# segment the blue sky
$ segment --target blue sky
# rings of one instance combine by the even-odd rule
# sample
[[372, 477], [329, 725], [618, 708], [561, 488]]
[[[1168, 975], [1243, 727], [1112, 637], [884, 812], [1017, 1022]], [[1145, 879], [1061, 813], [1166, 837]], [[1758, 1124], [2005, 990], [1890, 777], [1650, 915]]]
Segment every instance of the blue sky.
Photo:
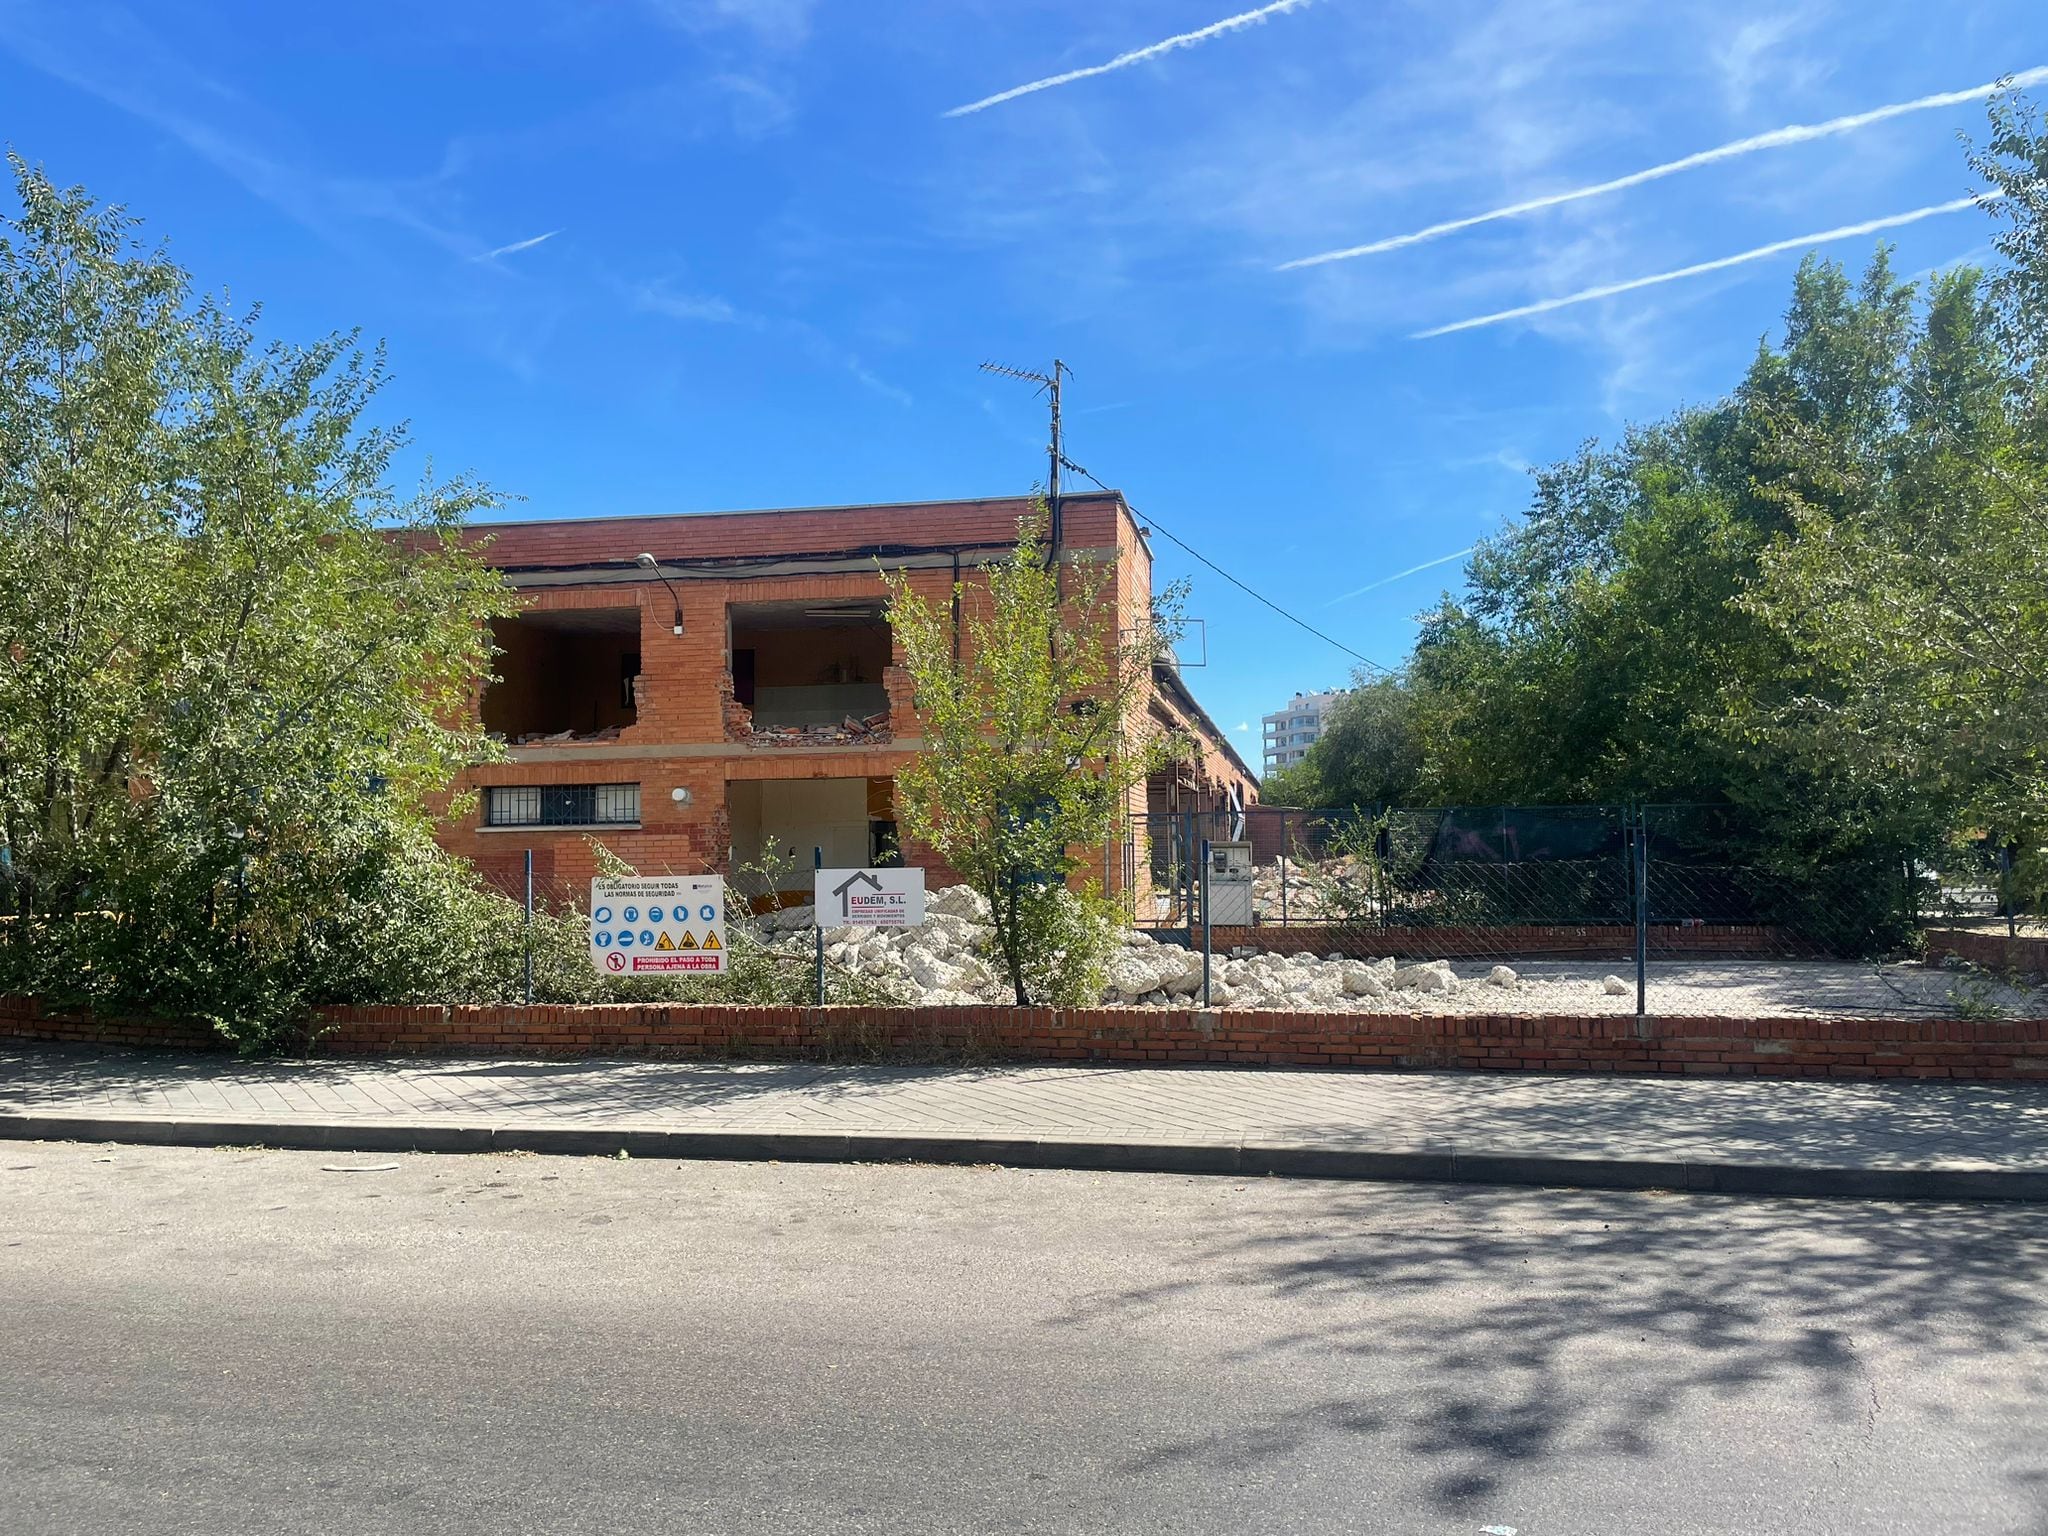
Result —
[[[1224, 21], [1257, 0], [668, 0], [384, 6], [0, 0], [0, 135], [55, 176], [131, 206], [205, 286], [265, 304], [269, 329], [299, 339], [348, 325], [388, 339], [395, 378], [386, 400], [442, 471], [470, 470], [523, 499], [515, 514], [568, 516], [927, 498], [1022, 491], [1042, 474], [1043, 414], [1025, 387], [977, 373], [980, 360], [1070, 364], [1069, 453], [1205, 554], [1368, 656], [1393, 664], [1457, 562], [1413, 570], [1467, 546], [1526, 504], [1526, 466], [1728, 388], [1782, 308], [1796, 251], [1433, 338], [1416, 333], [1949, 202], [1975, 190], [1956, 137], [1982, 128], [1980, 102], [1918, 111], [1369, 255], [1282, 270], [1282, 264], [1614, 178], [1751, 135], [1949, 92], [2048, 64], [2048, 9], [2035, 0], [1773, 0], [1613, 4], [1592, 0], [1303, 0], [1179, 48], [952, 117], [948, 111]], [[1228, 728], [1303, 690], [1342, 682], [1352, 664], [1160, 543], [1163, 572], [1191, 575], [1210, 665], [1190, 680]], [[1905, 273], [1985, 255], [1989, 219], [1970, 209], [1887, 229]], [[1860, 264], [1879, 234], [1827, 245]]]

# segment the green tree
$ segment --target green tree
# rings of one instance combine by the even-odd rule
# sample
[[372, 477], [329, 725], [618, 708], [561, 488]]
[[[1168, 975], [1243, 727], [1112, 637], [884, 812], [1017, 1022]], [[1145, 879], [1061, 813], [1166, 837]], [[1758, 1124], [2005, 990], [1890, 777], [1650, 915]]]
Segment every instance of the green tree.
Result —
[[[1876, 485], [1956, 489], [1936, 435], [1910, 404], [1927, 369], [1970, 378], [1989, 329], [1965, 298], [1971, 279], [1940, 287], [1924, 306], [1880, 251], [1857, 281], [1836, 264], [1809, 257], [1795, 278], [1781, 343], [1765, 343], [1729, 399], [1632, 432], [1612, 448], [1595, 445], [1539, 476], [1528, 516], [1477, 551], [1468, 569], [1469, 593], [1427, 615], [1409, 669], [1431, 798], [1464, 803], [1694, 802], [1727, 807], [1714, 857], [1753, 868], [1790, 903], [1785, 920], [1877, 946], [1898, 934], [1904, 862], [1933, 850], [1954, 822], [1956, 798], [1936, 775], [1904, 775], [1846, 727], [1883, 708], [1844, 643], [1841, 611], [1818, 607], [1816, 561], [1835, 573], [1835, 592], [1880, 608], [1891, 595], [1869, 564], [1852, 571], [1839, 563]], [[1981, 424], [1995, 392], [1974, 383], [1954, 400], [1963, 417]], [[1917, 593], [1937, 594], [1934, 571], [1913, 576]], [[1909, 628], [1912, 603], [1893, 603], [1892, 616]]]
[[1321, 779], [1305, 756], [1302, 761], [1273, 770], [1261, 779], [1259, 787], [1259, 804], [1265, 807], [1319, 807], [1325, 804], [1325, 793]]
[[1322, 732], [1300, 763], [1277, 771], [1261, 783], [1261, 803], [1316, 808], [1412, 804], [1422, 781], [1424, 763], [1414, 692], [1397, 678], [1369, 678], [1361, 672], [1350, 689], [1332, 706]]
[[1614, 448], [1585, 447], [1573, 459], [1538, 474], [1530, 511], [1517, 525], [1481, 545], [1468, 567], [1469, 595], [1426, 614], [1409, 672], [1429, 798], [1448, 803], [1550, 803], [1723, 798], [1731, 786], [1732, 756], [1715, 728], [1724, 681], [1755, 667], [1764, 626], [1727, 606], [1742, 589], [1769, 530], [1756, 524], [1725, 466], [1742, 417], [1732, 406], [1689, 412], [1633, 432]]
[[1800, 665], [1785, 695], [1744, 716], [1751, 734], [1895, 803], [1921, 805], [2030, 849], [2048, 841], [2048, 401], [2040, 325], [2048, 315], [2048, 201], [2039, 180], [2048, 163], [2048, 138], [2018, 103], [1995, 106], [1993, 146], [1975, 164], [2006, 193], [1997, 245], [2007, 264], [1990, 282], [1968, 268], [1940, 276], [1930, 286], [1923, 314], [1901, 337], [1889, 390], [1859, 413], [1854, 432], [1786, 410], [1768, 417], [1768, 449], [1787, 474], [1779, 494], [1795, 532], [1766, 553], [1762, 580], [1745, 604], [1792, 644]]
[[237, 1038], [259, 1039], [323, 1001], [417, 984], [388, 970], [393, 926], [428, 921], [449, 895], [427, 832], [455, 770], [488, 750], [463, 721], [490, 666], [487, 618], [510, 608], [508, 591], [460, 536], [464, 517], [493, 498], [464, 481], [397, 496], [386, 483], [404, 434], [365, 424], [384, 367], [344, 335], [303, 347], [258, 341], [253, 322], [193, 293], [186, 273], [136, 244], [133, 220], [12, 160], [20, 212], [0, 225], [0, 658], [0, 896], [11, 919], [0, 936], [0, 981], [99, 1004], [211, 1017]]
[[1019, 1005], [1092, 1001], [1113, 935], [1107, 901], [1093, 884], [1075, 884], [1104, 844], [1123, 834], [1133, 793], [1148, 775], [1179, 757], [1185, 746], [1154, 726], [1147, 713], [1155, 665], [1168, 659], [1180, 625], [1181, 588], [1170, 588], [1134, 626], [1120, 626], [1111, 567], [1047, 562], [1043, 515], [1021, 521], [1014, 550], [955, 591], [963, 618], [956, 638], [950, 604], [935, 603], [900, 572], [891, 577], [890, 617], [912, 678], [925, 749], [898, 777], [898, 813], [907, 840], [928, 846], [990, 902], [999, 954]]

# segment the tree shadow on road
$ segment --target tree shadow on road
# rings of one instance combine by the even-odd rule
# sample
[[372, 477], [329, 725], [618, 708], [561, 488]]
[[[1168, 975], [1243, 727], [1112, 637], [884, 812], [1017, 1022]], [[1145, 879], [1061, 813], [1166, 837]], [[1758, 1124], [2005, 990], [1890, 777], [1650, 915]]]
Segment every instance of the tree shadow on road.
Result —
[[1332, 1354], [1370, 1364], [1372, 1387], [1262, 1424], [1253, 1435], [1223, 1432], [1160, 1444], [1132, 1463], [1133, 1473], [1174, 1465], [1243, 1471], [1355, 1436], [1355, 1452], [1421, 1464], [1429, 1499], [1448, 1516], [1471, 1517], [1553, 1457], [1603, 1461], [1617, 1478], [1659, 1449], [1687, 1413], [1765, 1396], [1796, 1401], [1817, 1432], [1857, 1446], [1889, 1411], [1944, 1415], [1942, 1401], [1890, 1402], [1897, 1393], [1925, 1394], [1929, 1378], [2021, 1395], [2025, 1438], [2002, 1448], [2012, 1493], [2037, 1502], [2048, 1487], [2048, 1437], [2037, 1432], [2048, 1405], [2048, 1211], [2022, 1206], [1914, 1206], [1583, 1191], [1450, 1189], [1425, 1207], [1389, 1199], [1386, 1189], [1321, 1185], [1296, 1222], [1233, 1220], [1194, 1247], [1178, 1280], [1087, 1298], [1058, 1321], [1081, 1331], [1141, 1326], [1222, 1287], [1274, 1300], [1270, 1314], [1295, 1326], [1245, 1338], [1234, 1363], [1312, 1372]]

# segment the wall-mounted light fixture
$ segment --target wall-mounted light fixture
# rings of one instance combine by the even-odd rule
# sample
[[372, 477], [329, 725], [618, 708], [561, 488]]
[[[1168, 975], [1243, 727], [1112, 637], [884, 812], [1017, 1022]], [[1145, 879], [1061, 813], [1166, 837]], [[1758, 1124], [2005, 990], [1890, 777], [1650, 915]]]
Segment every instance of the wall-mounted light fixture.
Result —
[[681, 636], [684, 632], [684, 621], [680, 596], [651, 553], [643, 552], [636, 557], [636, 563], [640, 568], [653, 571], [669, 591], [674, 601], [673, 633]]
[[684, 786], [677, 786], [671, 790], [671, 800], [680, 807], [688, 807], [692, 802], [693, 797], [691, 790]]

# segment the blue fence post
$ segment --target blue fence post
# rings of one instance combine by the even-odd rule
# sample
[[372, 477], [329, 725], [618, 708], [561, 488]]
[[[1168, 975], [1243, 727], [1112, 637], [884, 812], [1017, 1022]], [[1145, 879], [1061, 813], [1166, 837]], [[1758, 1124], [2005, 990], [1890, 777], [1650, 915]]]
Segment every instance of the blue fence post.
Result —
[[2018, 919], [2017, 896], [2013, 887], [2012, 874], [2014, 858], [2014, 844], [2009, 840], [2000, 847], [2000, 896], [2007, 921], [2009, 939], [2018, 939]]
[[1392, 843], [1391, 830], [1394, 807], [1390, 804], [1375, 804], [1370, 811], [1372, 831], [1372, 857], [1370, 865], [1369, 909], [1375, 926], [1383, 933], [1389, 925], [1391, 906], [1390, 891]]
[[[824, 965], [823, 914], [817, 904], [815, 887], [813, 908], [814, 916], [815, 960], [815, 997], [818, 1006], [824, 1006], [826, 999]], [[814, 844], [814, 873], [822, 868], [822, 847]]]
[[533, 915], [533, 852], [529, 847], [524, 854], [524, 932], [523, 995], [525, 1004], [531, 1006], [534, 1000], [532, 937]]
[[1207, 838], [1201, 842], [1201, 873], [1200, 898], [1203, 935], [1203, 1005], [1206, 1010], [1211, 1002], [1212, 929], [1211, 924], [1209, 868], [1212, 846]]
[[1647, 817], [1642, 808], [1637, 807], [1635, 822], [1635, 954], [1637, 977], [1637, 1018], [1646, 1016], [1648, 904], [1647, 882], [1649, 865], [1648, 853]]

